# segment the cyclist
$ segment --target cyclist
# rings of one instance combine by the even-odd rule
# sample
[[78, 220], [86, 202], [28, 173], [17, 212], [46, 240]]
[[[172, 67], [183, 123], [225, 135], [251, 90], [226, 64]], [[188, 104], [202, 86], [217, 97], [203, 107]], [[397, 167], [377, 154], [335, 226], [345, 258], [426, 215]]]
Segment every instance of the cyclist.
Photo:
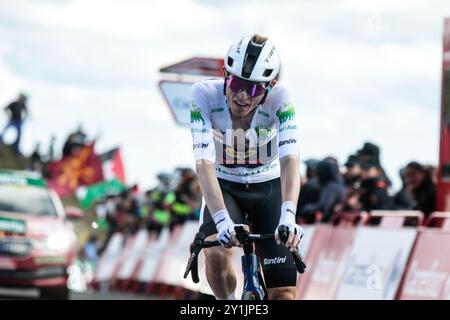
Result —
[[[232, 245], [239, 245], [234, 232], [234, 225], [239, 224], [250, 225], [254, 233], [276, 233], [277, 242], [268, 242], [255, 245], [261, 263], [270, 299], [294, 299], [297, 276], [292, 256], [289, 251], [297, 247], [303, 234], [303, 229], [297, 225], [295, 219], [300, 183], [297, 128], [294, 107], [286, 89], [277, 83], [280, 70], [280, 60], [278, 52], [271, 41], [260, 35], [245, 36], [231, 46], [224, 60], [224, 79], [197, 82], [191, 89], [191, 128], [196, 169], [203, 196], [202, 211], [200, 217], [200, 231], [204, 233], [208, 241], [218, 239], [223, 246], [205, 249], [206, 276], [212, 290], [217, 299], [235, 299], [236, 277], [231, 265]], [[276, 230], [279, 225], [289, 226], [289, 237], [286, 243], [281, 243]]]

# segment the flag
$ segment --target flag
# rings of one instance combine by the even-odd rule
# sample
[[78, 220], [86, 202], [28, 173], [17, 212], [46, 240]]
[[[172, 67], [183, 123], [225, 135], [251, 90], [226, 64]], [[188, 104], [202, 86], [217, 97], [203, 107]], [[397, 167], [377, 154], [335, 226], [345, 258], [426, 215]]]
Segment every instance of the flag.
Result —
[[121, 155], [120, 148], [118, 147], [110, 150], [100, 155], [100, 158], [102, 163], [103, 173], [106, 180], [118, 179], [121, 183], [126, 184], [126, 181], [124, 167]]
[[48, 181], [49, 186], [53, 188], [62, 198], [73, 194], [78, 187], [84, 185], [90, 185], [98, 182], [103, 181], [102, 163], [94, 151], [94, 147], [95, 141], [91, 144], [83, 147], [73, 155], [69, 156], [57, 161], [51, 162], [48, 167], [49, 176]]
[[83, 191], [81, 192], [77, 192], [77, 196], [79, 200], [81, 205], [84, 209], [88, 209], [91, 205], [93, 203], [98, 200], [103, 200], [106, 196], [115, 194], [116, 195], [123, 191], [127, 189], [122, 183], [115, 179], [112, 180], [98, 183], [87, 187], [82, 187], [78, 189]]

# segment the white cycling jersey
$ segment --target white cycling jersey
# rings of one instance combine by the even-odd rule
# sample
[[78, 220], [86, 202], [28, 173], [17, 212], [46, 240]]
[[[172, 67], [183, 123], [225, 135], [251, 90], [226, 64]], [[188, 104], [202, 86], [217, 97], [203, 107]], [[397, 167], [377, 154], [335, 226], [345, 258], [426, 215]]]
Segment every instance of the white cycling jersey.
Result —
[[192, 87], [190, 94], [191, 130], [193, 141], [194, 156], [196, 161], [208, 160], [216, 164], [217, 177], [235, 182], [246, 183], [258, 183], [280, 177], [280, 168], [279, 159], [285, 156], [292, 155], [298, 156], [298, 129], [295, 116], [294, 106], [286, 90], [282, 85], [276, 84], [267, 96], [264, 104], [258, 106], [253, 116], [250, 127], [247, 131], [233, 129], [230, 111], [227, 105], [227, 100], [223, 92], [224, 84], [223, 80], [208, 80], [195, 83]]

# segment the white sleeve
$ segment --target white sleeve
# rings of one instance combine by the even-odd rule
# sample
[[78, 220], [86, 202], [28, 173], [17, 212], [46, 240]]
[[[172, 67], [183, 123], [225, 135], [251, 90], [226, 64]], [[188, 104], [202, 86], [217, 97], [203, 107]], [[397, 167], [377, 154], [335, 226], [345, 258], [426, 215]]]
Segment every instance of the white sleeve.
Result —
[[288, 94], [286, 89], [280, 87], [279, 98], [277, 101], [275, 115], [277, 119], [277, 123], [279, 140], [279, 157], [280, 159], [286, 156], [292, 155], [299, 156], [298, 129], [296, 118], [295, 109], [291, 99]]
[[190, 115], [191, 131], [193, 142], [194, 157], [196, 161], [202, 161], [206, 160], [215, 163], [215, 150], [211, 120], [211, 113], [205, 93], [205, 89], [200, 83], [196, 83], [191, 87], [190, 94]]

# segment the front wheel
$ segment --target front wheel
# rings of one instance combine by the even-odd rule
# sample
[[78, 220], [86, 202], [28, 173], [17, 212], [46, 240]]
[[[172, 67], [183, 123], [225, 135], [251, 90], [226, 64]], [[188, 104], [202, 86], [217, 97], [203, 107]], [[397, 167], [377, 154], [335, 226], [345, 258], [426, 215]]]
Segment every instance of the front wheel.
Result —
[[242, 297], [242, 300], [260, 300], [259, 297], [260, 296], [256, 293], [251, 291], [247, 291], [246, 293], [245, 291]]

